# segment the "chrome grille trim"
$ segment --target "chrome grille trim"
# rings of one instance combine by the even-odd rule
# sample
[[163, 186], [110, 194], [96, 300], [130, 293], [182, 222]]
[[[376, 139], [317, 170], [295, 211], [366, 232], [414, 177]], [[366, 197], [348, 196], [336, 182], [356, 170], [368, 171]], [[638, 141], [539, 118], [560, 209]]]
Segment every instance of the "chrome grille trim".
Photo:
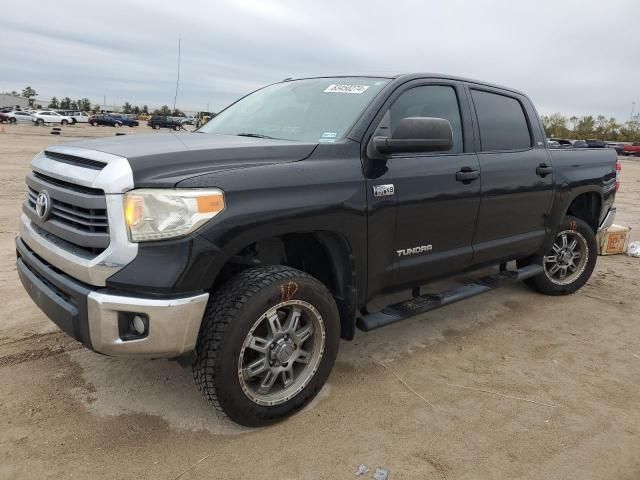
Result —
[[[103, 191], [105, 195], [96, 195], [89, 190], [75, 192], [60, 185], [51, 185], [47, 183], [46, 189], [51, 192], [57, 188], [56, 199], [75, 207], [70, 209], [63, 205], [57, 204], [52, 212], [52, 218], [49, 222], [57, 223], [76, 221], [76, 225], [81, 227], [83, 222], [106, 228], [108, 232], [108, 243], [105, 250], [97, 254], [84, 249], [46, 231], [25, 213], [21, 215], [20, 234], [23, 241], [38, 255], [55, 267], [85, 283], [97, 286], [104, 286], [108, 278], [133, 260], [137, 254], [139, 244], [130, 242], [127, 234], [124, 216], [123, 193], [133, 188], [133, 173], [126, 158], [97, 151], [71, 146], [56, 146], [47, 148], [47, 151], [89, 159], [105, 163], [105, 167], [101, 170], [65, 163], [49, 157], [43, 151], [32, 160], [32, 170], [42, 175], [75, 185]], [[47, 180], [31, 174], [27, 179], [27, 184], [36, 192]], [[107, 212], [90, 212], [101, 208]], [[65, 202], [63, 198], [71, 199], [71, 202]], [[25, 209], [29, 203], [29, 198], [25, 204]], [[78, 197], [82, 200], [78, 206]], [[65, 190], [69, 197], [64, 197]]]

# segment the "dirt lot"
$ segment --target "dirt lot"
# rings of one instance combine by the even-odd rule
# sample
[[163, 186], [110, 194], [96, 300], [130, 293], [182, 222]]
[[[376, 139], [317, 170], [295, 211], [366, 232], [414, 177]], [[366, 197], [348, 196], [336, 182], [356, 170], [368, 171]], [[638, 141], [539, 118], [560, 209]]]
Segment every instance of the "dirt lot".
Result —
[[[625, 256], [600, 257], [596, 271], [587, 286], [571, 297], [553, 298], [536, 295], [520, 285], [478, 297], [370, 334], [358, 333], [354, 342], [342, 344], [335, 368], [325, 389], [309, 408], [282, 424], [259, 430], [242, 429], [213, 413], [192, 384], [190, 372], [169, 361], [122, 360], [90, 353], [58, 331], [32, 303], [19, 284], [14, 264], [14, 238], [30, 159], [45, 146], [87, 136], [114, 136], [114, 128], [65, 127], [61, 138], [49, 135], [49, 127], [0, 126], [0, 301], [5, 312], [0, 321], [0, 479], [16, 478], [275, 479], [352, 479], [358, 464], [390, 469], [390, 479], [639, 479], [640, 467], [640, 260]], [[634, 227], [634, 238], [640, 239], [640, 160], [623, 160], [623, 182], [618, 198], [618, 223]], [[121, 130], [128, 134], [152, 132], [142, 127]]]

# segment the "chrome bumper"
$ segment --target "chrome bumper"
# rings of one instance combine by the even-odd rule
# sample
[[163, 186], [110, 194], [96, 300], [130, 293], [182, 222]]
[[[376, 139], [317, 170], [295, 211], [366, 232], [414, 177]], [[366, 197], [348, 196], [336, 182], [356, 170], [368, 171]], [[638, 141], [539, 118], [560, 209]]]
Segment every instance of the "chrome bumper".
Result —
[[[164, 300], [119, 296], [91, 292], [87, 298], [88, 319], [90, 336], [93, 349], [103, 354], [116, 356], [161, 357], [175, 357], [194, 350], [202, 319], [209, 295], [206, 293], [191, 297]], [[124, 312], [134, 312], [138, 314], [145, 314], [148, 318], [148, 333], [146, 337], [138, 339], [124, 340], [120, 337], [118, 321], [119, 315]]]
[[[117, 356], [132, 356], [156, 358], [164, 357], [172, 358], [194, 350], [209, 294], [205, 293], [179, 298], [151, 298], [110, 294], [80, 282], [44, 261], [21, 237], [16, 237], [16, 243], [18, 275], [25, 289], [37, 306], [62, 330], [89, 348], [103, 354]], [[142, 335], [132, 331], [129, 321], [135, 315], [145, 316], [146, 327]]]
[[614, 224], [616, 212], [616, 207], [611, 207], [609, 211], [603, 220], [598, 228], [598, 233]]

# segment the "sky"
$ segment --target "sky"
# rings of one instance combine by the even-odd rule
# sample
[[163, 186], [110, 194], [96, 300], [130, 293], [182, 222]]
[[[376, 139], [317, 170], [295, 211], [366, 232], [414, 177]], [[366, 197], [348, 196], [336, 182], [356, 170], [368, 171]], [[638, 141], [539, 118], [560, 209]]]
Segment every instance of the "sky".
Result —
[[154, 108], [174, 102], [178, 41], [181, 37], [181, 66], [177, 107], [187, 111], [218, 110], [259, 86], [293, 76], [340, 74], [432, 72], [468, 77], [515, 88], [529, 95], [541, 114], [562, 113], [568, 115], [600, 114], [628, 121], [634, 100], [636, 114], [640, 109], [640, 0], [511, 0], [382, 1], [378, 0], [117, 0], [101, 1], [71, 0], [4, 0], [1, 4], [0, 91], [21, 90], [30, 84], [43, 99], [89, 97], [94, 104], [120, 105], [126, 101]]

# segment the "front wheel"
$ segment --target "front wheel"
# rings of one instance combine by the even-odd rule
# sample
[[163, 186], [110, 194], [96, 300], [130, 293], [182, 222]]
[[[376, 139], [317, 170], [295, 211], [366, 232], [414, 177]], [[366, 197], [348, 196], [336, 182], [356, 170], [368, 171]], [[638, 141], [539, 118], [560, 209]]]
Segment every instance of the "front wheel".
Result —
[[68, 121], [66, 120], [62, 120], [61, 123], [62, 126], [66, 126], [68, 123]]
[[9, 123], [14, 124], [18, 121], [17, 120], [16, 118], [10, 118], [9, 121]]
[[542, 265], [544, 272], [538, 276], [525, 280], [527, 284], [538, 292], [549, 295], [564, 295], [573, 293], [583, 286], [589, 279], [595, 267], [597, 256], [597, 243], [594, 231], [586, 222], [576, 217], [567, 215], [561, 224], [552, 247], [545, 255], [539, 255], [529, 259], [529, 263], [534, 262]]
[[42, 119], [38, 119], [37, 122], [38, 125], [40, 126], [44, 125], [44, 120]]
[[205, 312], [196, 350], [196, 360], [192, 368], [195, 382], [209, 403], [238, 423], [246, 426], [257, 427], [272, 424], [300, 410], [314, 398], [323, 386], [332, 368], [338, 351], [340, 326], [337, 307], [331, 294], [323, 284], [306, 273], [284, 266], [268, 266], [248, 269], [238, 274], [219, 290], [213, 293]]

